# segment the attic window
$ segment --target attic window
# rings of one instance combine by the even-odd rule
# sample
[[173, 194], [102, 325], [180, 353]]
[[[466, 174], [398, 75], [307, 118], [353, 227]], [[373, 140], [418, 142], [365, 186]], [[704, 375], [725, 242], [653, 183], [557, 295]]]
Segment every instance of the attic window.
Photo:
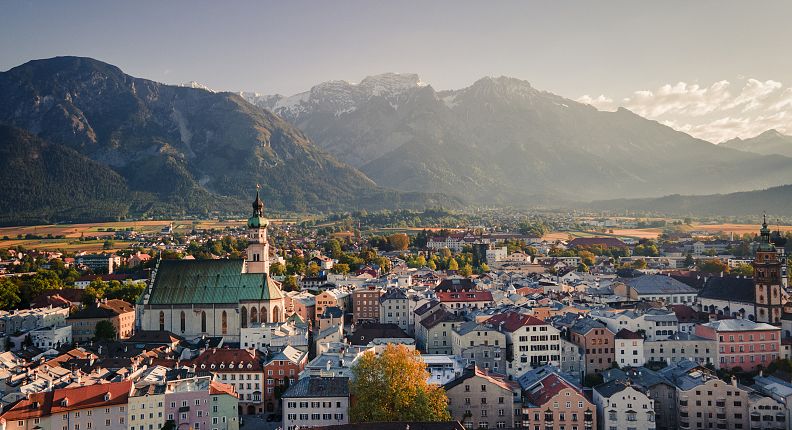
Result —
[[224, 363], [221, 363], [220, 365], [220, 369], [224, 369], [225, 367]]
[[211, 364], [210, 368], [213, 369], [215, 369], [215, 364], [213, 364], [215, 363]]
[[205, 369], [206, 365], [205, 367], [205, 364], [201, 364], [201, 369]]
[[248, 363], [247, 366], [248, 369], [252, 368], [252, 364], [250, 363]]
[[[234, 367], [234, 363], [230, 363], [229, 366], [230, 369], [233, 369]], [[222, 369], [222, 364], [221, 367]]]
[[108, 391], [108, 393], [106, 393], [104, 397], [104, 401], [109, 401], [111, 399], [111, 395]]
[[61, 407], [67, 407], [68, 405], [68, 398], [63, 398], [65, 399], [62, 399], [61, 403]]

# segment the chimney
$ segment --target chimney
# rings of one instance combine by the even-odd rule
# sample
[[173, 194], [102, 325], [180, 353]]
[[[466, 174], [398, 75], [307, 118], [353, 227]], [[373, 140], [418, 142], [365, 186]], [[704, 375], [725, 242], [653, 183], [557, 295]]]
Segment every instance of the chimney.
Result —
[[733, 376], [732, 375], [731, 382], [732, 386], [736, 387], [737, 385], [737, 378]]

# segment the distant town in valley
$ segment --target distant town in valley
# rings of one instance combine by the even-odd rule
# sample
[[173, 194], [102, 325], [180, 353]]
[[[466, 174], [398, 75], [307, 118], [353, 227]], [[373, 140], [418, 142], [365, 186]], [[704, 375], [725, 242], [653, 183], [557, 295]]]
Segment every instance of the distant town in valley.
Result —
[[792, 57], [785, 48], [792, 39], [792, 4], [789, 0], [632, 2], [623, 0], [542, 2], [298, 0], [154, 1], [114, 2], [83, 0], [67, 2], [3, 2], [0, 15], [0, 430], [792, 430]]

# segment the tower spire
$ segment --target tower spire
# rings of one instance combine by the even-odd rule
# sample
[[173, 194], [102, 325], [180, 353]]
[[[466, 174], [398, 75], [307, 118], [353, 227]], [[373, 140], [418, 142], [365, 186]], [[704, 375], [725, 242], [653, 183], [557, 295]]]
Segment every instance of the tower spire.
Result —
[[263, 215], [264, 204], [260, 197], [259, 190], [261, 185], [257, 184], [256, 187], [256, 197], [252, 205], [253, 209], [253, 217], [262, 217]]

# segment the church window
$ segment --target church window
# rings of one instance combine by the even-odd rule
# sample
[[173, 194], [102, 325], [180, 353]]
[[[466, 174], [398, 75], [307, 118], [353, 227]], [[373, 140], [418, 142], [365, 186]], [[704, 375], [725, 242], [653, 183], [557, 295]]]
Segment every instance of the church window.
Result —
[[257, 324], [258, 320], [257, 309], [255, 306], [251, 308], [250, 313], [250, 319], [251, 325], [253, 324]]
[[247, 326], [247, 311], [246, 307], [242, 306], [240, 314], [240, 319], [241, 319], [240, 323], [242, 328], [246, 328]]
[[221, 333], [226, 336], [228, 327], [227, 326], [227, 315], [226, 311], [222, 311], [221, 322]]
[[184, 311], [181, 311], [180, 316], [180, 328], [182, 333], [184, 333], [186, 328], [186, 316]]
[[273, 309], [272, 318], [272, 322], [280, 322], [279, 307], [277, 306], [276, 305]]
[[206, 332], [207, 330], [206, 316], [206, 312], [202, 310], [201, 315], [201, 330], [202, 332]]
[[262, 323], [266, 323], [268, 322], [267, 309], [264, 307], [262, 307], [260, 313], [260, 320]]
[[160, 331], [164, 331], [165, 329], [165, 318], [164, 311], [160, 311], [159, 316], [159, 327]]

